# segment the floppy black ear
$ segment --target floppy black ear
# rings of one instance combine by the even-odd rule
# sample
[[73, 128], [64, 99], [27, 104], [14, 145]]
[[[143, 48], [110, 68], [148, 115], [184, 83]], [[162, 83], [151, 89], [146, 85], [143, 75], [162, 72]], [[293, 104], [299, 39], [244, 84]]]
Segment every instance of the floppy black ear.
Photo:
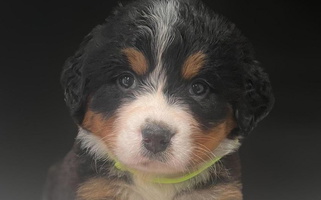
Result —
[[259, 63], [255, 61], [250, 64], [246, 65], [244, 69], [245, 76], [243, 80], [243, 89], [244, 91], [240, 99], [234, 106], [235, 117], [238, 124], [239, 130], [243, 135], [249, 133], [257, 124], [261, 120], [269, 113], [273, 106], [274, 102], [274, 97], [272, 93], [272, 88], [268, 76], [259, 65]]
[[77, 124], [81, 123], [84, 113], [85, 98], [84, 93], [85, 81], [86, 81], [83, 75], [83, 69], [85, 53], [85, 49], [88, 43], [92, 38], [92, 34], [88, 34], [84, 39], [81, 44], [79, 50], [75, 54], [75, 55], [67, 59], [64, 65], [63, 70], [61, 76], [61, 83], [64, 90], [65, 101], [70, 110], [72, 116]]

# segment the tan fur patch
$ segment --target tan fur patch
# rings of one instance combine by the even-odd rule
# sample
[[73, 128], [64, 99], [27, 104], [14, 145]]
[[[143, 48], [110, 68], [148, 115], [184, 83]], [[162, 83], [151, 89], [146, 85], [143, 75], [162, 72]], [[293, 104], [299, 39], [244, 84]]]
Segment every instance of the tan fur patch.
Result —
[[229, 111], [227, 116], [225, 120], [207, 132], [204, 132], [206, 133], [200, 131], [196, 132], [193, 136], [194, 140], [194, 146], [196, 149], [195, 148], [194, 153], [192, 159], [193, 165], [206, 161], [213, 158], [213, 157], [212, 153], [227, 136], [236, 125], [234, 118], [231, 111]]
[[103, 178], [94, 178], [87, 181], [81, 185], [80, 186], [77, 191], [76, 198], [78, 200], [99, 200], [108, 199], [121, 200], [120, 196], [122, 195], [121, 183], [111, 182]]
[[90, 110], [88, 110], [85, 114], [84, 119], [82, 125], [83, 128], [89, 131], [95, 135], [99, 137], [107, 144], [109, 148], [113, 149], [114, 148], [116, 135], [114, 132], [113, 127], [114, 127], [115, 117], [105, 118], [100, 114], [94, 112]]
[[234, 184], [219, 185], [214, 189], [222, 192], [220, 194], [218, 200], [242, 200], [243, 198], [242, 191], [241, 193], [241, 188], [242, 188], [240, 183], [232, 183]]
[[190, 55], [186, 60], [183, 65], [182, 72], [182, 74], [183, 78], [187, 79], [191, 79], [196, 76], [204, 65], [205, 64], [206, 56], [206, 55], [201, 52], [197, 52], [197, 53]]
[[128, 60], [130, 64], [130, 67], [139, 75], [143, 75], [147, 72], [148, 68], [148, 64], [147, 60], [143, 54], [143, 53], [133, 48], [127, 48], [122, 50], [122, 52], [126, 55]]

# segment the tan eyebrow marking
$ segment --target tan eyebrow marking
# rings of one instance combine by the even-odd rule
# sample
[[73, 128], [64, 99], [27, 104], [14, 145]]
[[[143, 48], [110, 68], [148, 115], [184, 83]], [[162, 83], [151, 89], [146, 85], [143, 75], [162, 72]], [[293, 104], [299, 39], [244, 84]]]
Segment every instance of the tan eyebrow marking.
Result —
[[183, 78], [187, 79], [191, 79], [198, 74], [201, 69], [204, 65], [206, 60], [206, 55], [200, 51], [189, 56], [185, 61], [182, 68], [182, 74]]
[[130, 65], [130, 66], [138, 75], [142, 75], [146, 73], [148, 69], [148, 63], [146, 58], [143, 54], [143, 53], [131, 47], [121, 50], [126, 56]]

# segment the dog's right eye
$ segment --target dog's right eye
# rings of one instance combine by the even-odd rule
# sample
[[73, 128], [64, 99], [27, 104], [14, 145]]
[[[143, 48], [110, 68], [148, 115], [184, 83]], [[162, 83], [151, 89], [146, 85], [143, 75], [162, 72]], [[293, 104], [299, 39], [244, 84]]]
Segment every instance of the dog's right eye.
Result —
[[135, 86], [135, 79], [133, 75], [129, 74], [126, 73], [126, 74], [121, 75], [118, 79], [118, 85], [122, 88], [127, 89], [131, 88]]

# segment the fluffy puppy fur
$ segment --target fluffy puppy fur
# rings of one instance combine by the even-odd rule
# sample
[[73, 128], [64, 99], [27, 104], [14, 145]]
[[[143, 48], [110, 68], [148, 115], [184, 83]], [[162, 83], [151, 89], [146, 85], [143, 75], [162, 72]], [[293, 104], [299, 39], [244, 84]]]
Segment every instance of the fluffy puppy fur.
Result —
[[[206, 200], [242, 200], [239, 163], [237, 151], [241, 139], [249, 133], [269, 112], [273, 104], [273, 98], [268, 77], [254, 57], [251, 46], [247, 40], [233, 24], [210, 10], [199, 1], [195, 0], [140, 0], [118, 7], [105, 23], [96, 27], [85, 38], [76, 54], [67, 60], [63, 70], [61, 80], [65, 93], [65, 99], [73, 118], [79, 127], [79, 132], [73, 148], [67, 155], [63, 161], [51, 169], [44, 199], [49, 200], [104, 200], [109, 199], [132, 200]], [[169, 179], [167, 183], [154, 180]], [[196, 172], [195, 176], [188, 177]]]

